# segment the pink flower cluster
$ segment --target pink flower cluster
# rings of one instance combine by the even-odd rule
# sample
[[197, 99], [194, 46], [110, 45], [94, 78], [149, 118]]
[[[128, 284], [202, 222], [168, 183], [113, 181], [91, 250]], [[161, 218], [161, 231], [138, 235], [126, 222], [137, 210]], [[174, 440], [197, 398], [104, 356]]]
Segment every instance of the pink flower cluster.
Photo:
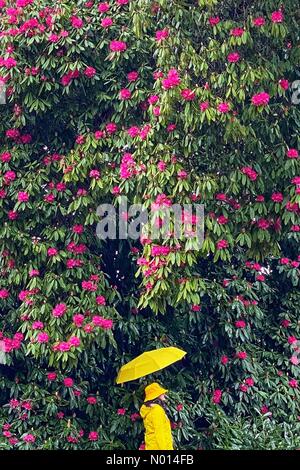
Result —
[[253, 96], [251, 100], [252, 104], [257, 107], [261, 106], [265, 106], [268, 105], [270, 99], [270, 95], [264, 91]]
[[13, 337], [14, 338], [11, 338], [4, 336], [3, 332], [0, 331], [0, 351], [7, 353], [11, 353], [12, 351], [20, 349], [22, 345], [22, 341], [24, 340], [24, 335], [21, 333], [15, 333]]
[[123, 179], [127, 179], [131, 178], [137, 174], [136, 165], [136, 164], [133, 157], [131, 153], [125, 153], [122, 158], [121, 164], [120, 167], [120, 177]]
[[178, 73], [176, 69], [170, 69], [168, 73], [166, 79], [165, 77], [162, 81], [162, 87], [166, 90], [171, 89], [179, 85], [181, 81]]
[[121, 41], [118, 41], [114, 40], [110, 42], [110, 46], [109, 46], [111, 51], [114, 52], [124, 52], [127, 48], [127, 44], [125, 42]]
[[213, 397], [212, 399], [213, 403], [218, 404], [221, 402], [223, 392], [221, 391], [223, 390], [217, 389], [216, 390], [215, 389], [213, 393]]
[[53, 351], [56, 352], [68, 352], [73, 347], [75, 348], [80, 347], [81, 343], [80, 338], [79, 338], [76, 336], [71, 336], [69, 340], [65, 342], [61, 342], [55, 343], [55, 344], [52, 348]]
[[67, 309], [67, 305], [64, 303], [60, 303], [55, 306], [52, 311], [52, 315], [57, 318], [61, 317], [66, 313]]
[[151, 249], [151, 256], [155, 257], [158, 256], [167, 256], [170, 252], [171, 251], [170, 247], [167, 246], [153, 245]]
[[241, 168], [241, 172], [247, 176], [251, 181], [255, 181], [257, 179], [258, 175], [258, 173], [251, 167], [248, 166]]

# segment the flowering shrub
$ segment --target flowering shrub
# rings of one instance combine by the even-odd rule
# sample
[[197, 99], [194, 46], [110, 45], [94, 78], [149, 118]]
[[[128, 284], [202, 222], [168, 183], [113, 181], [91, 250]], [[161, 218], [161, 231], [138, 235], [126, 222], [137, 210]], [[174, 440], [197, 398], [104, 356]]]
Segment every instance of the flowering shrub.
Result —
[[[236, 3], [227, 1], [113, 0], [98, 3], [93, 1], [0, 0], [0, 81], [6, 85], [6, 105], [0, 105], [0, 211], [1, 223], [0, 316], [1, 376], [0, 448], [41, 449], [73, 448], [136, 449], [143, 445], [142, 424], [138, 416], [145, 381], [116, 388], [114, 380], [121, 365], [146, 349], [176, 344], [188, 352], [181, 369], [178, 365], [162, 372], [159, 377], [172, 391], [170, 410], [176, 444], [181, 448], [218, 448], [279, 447], [296, 448], [300, 444], [289, 432], [299, 427], [299, 390], [298, 351], [300, 203], [299, 107], [292, 104], [290, 87], [299, 61], [297, 0]], [[139, 241], [121, 240], [100, 241], [96, 236], [97, 206], [104, 201], [118, 206], [122, 195], [153, 210], [157, 227], [163, 224], [162, 208], [175, 204], [205, 204], [205, 238], [201, 251], [193, 250], [193, 242], [187, 235], [184, 239], [153, 240], [143, 235]], [[193, 214], [181, 213], [190, 227], [198, 223]], [[255, 442], [257, 428], [264, 437]], [[227, 425], [233, 430], [225, 440]]]

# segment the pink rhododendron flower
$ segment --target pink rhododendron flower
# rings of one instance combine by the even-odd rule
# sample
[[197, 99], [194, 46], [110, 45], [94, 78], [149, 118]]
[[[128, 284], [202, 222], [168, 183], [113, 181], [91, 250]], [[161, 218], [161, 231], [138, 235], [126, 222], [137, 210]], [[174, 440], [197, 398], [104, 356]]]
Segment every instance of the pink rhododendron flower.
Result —
[[130, 415], [130, 419], [133, 423], [134, 422], [140, 419], [141, 417], [139, 413], [134, 413]]
[[29, 273], [29, 277], [38, 277], [40, 274], [39, 270], [35, 269], [32, 269]]
[[52, 315], [57, 318], [61, 317], [62, 316], [66, 313], [67, 309], [67, 305], [63, 303], [60, 303], [55, 306], [52, 311]]
[[169, 36], [169, 31], [166, 27], [165, 29], [157, 31], [155, 34], [155, 37], [157, 41], [162, 41], [168, 38]]
[[119, 95], [120, 99], [125, 100], [127, 100], [131, 98], [131, 91], [128, 89], [121, 89]]
[[298, 388], [298, 383], [296, 379], [292, 379], [290, 380], [289, 381], [289, 386], [292, 388]]
[[21, 403], [21, 407], [29, 411], [32, 410], [32, 403], [29, 401], [25, 401]]
[[127, 46], [125, 42], [121, 41], [116, 41], [114, 40], [110, 42], [110, 46], [109, 46], [111, 51], [114, 52], [124, 52], [127, 48]]
[[100, 13], [104, 13], [108, 11], [110, 7], [110, 6], [107, 2], [103, 2], [98, 5], [98, 10]]
[[53, 248], [49, 248], [47, 251], [48, 256], [54, 256], [58, 254], [58, 250], [57, 249], [52, 247]]
[[297, 338], [294, 336], [289, 336], [288, 339], [288, 343], [291, 344], [297, 343]]
[[216, 245], [218, 250], [220, 250], [228, 248], [229, 244], [227, 240], [223, 239], [224, 240], [219, 240]]
[[264, 17], [258, 17], [253, 19], [253, 25], [259, 27], [264, 26], [266, 21]]
[[192, 305], [191, 310], [195, 312], [199, 312], [201, 310], [201, 306], [199, 305]]
[[284, 18], [284, 16], [282, 12], [282, 11], [278, 10], [280, 11], [274, 11], [271, 16], [271, 21], [274, 23], [279, 23], [283, 22]]
[[140, 129], [136, 126], [134, 126], [130, 127], [127, 131], [128, 135], [133, 138], [138, 137], [140, 133]]
[[82, 234], [84, 231], [84, 226], [80, 224], [81, 225], [74, 225], [72, 229], [73, 232], [77, 234]]
[[128, 82], [129, 81], [136, 81], [138, 79], [139, 75], [137, 71], [131, 71], [133, 72], [129, 72], [127, 75]]
[[224, 354], [221, 358], [221, 362], [224, 366], [225, 365], [227, 364], [229, 360], [227, 356], [225, 355]]
[[104, 296], [97, 296], [96, 298], [96, 302], [98, 305], [102, 305], [102, 306], [106, 305], [106, 300]]
[[95, 132], [94, 135], [95, 139], [98, 140], [99, 140], [105, 137], [105, 132], [100, 130], [99, 130]]
[[125, 408], [121, 408], [117, 410], [117, 414], [120, 415], [125, 415], [126, 413], [126, 409]]
[[242, 360], [246, 359], [247, 357], [247, 353], [242, 351], [236, 353], [236, 357]]
[[220, 389], [216, 389], [213, 393], [213, 397], [212, 399], [213, 403], [218, 404], [221, 402], [222, 397], [222, 393], [223, 393]]
[[151, 105], [152, 105], [156, 104], [159, 99], [159, 96], [155, 95], [151, 95], [148, 99], [148, 103]]
[[90, 281], [82, 281], [81, 285], [83, 290], [92, 291], [90, 292], [95, 292], [97, 290], [97, 286], [94, 282]]
[[270, 226], [270, 222], [267, 220], [263, 218], [262, 218], [258, 220], [257, 223], [258, 228], [262, 230], [267, 230]]
[[251, 378], [246, 378], [245, 383], [248, 384], [246, 385], [250, 387], [254, 385], [254, 379], [250, 377]]
[[29, 433], [25, 435], [24, 435], [22, 439], [23, 439], [24, 442], [29, 443], [34, 443], [36, 439], [34, 435]]
[[100, 178], [101, 174], [99, 170], [95, 169], [94, 169], [90, 171], [89, 174], [90, 178], [92, 178], [98, 180]]
[[55, 345], [55, 350], [62, 352], [66, 352], [70, 350], [71, 348], [71, 344], [68, 342], [61, 342]]
[[299, 157], [299, 153], [297, 149], [291, 148], [289, 150], [288, 148], [287, 154], [286, 154], [288, 158], [295, 159]]
[[9, 403], [10, 408], [15, 409], [19, 407], [20, 406], [20, 402], [16, 399], [11, 399]]
[[18, 213], [15, 211], [12, 210], [8, 212], [8, 216], [9, 220], [16, 220], [18, 217]]
[[279, 82], [280, 87], [284, 90], [288, 90], [289, 86], [289, 81], [286, 79], [280, 79]]
[[181, 94], [182, 98], [186, 101], [190, 101], [194, 100], [196, 96], [194, 92], [192, 90], [188, 89], [183, 89], [182, 91], [181, 89]]
[[283, 200], [283, 194], [281, 193], [273, 193], [271, 197], [271, 200], [274, 202], [282, 202]]
[[37, 342], [40, 343], [47, 343], [49, 340], [49, 335], [45, 332], [40, 332], [37, 337]]
[[243, 28], [235, 28], [231, 30], [230, 34], [235, 37], [239, 37], [243, 35], [245, 31]]
[[50, 381], [55, 381], [57, 378], [57, 374], [54, 372], [49, 372], [47, 375], [47, 379]]
[[91, 397], [87, 397], [87, 403], [91, 405], [95, 405], [97, 402], [97, 398], [92, 396]]
[[6, 289], [1, 289], [0, 292], [0, 299], [5, 299], [9, 297], [9, 291]]
[[235, 321], [235, 324], [236, 328], [245, 328], [246, 326], [246, 322], [243, 320], [237, 320], [239, 321]]
[[257, 179], [258, 175], [258, 174], [253, 168], [249, 167], [243, 167], [241, 170], [241, 172], [247, 176], [251, 181], [255, 181]]
[[110, 17], [106, 17], [101, 20], [101, 26], [105, 28], [109, 28], [111, 25], [112, 27], [113, 21]]
[[40, 330], [44, 328], [44, 323], [40, 321], [34, 321], [32, 325], [32, 329], [35, 330]]
[[26, 192], [19, 192], [18, 195], [18, 201], [21, 202], [28, 202], [29, 198], [29, 194]]
[[169, 133], [172, 132], [176, 129], [176, 124], [170, 124], [167, 126], [167, 130]]
[[218, 104], [217, 110], [221, 113], [228, 113], [230, 110], [230, 104], [225, 102]]
[[221, 19], [217, 16], [218, 17], [210, 17], [208, 21], [210, 22], [208, 23], [212, 26], [216, 26], [215, 25], [219, 24], [220, 20]]
[[200, 103], [199, 102], [199, 107], [202, 112], [206, 111], [209, 107], [209, 101], [205, 101]]
[[3, 163], [7, 163], [11, 160], [12, 156], [11, 153], [7, 152], [5, 152], [0, 155], [0, 159]]
[[268, 406], [264, 405], [263, 405], [260, 410], [262, 414], [265, 414], [269, 412]]
[[90, 66], [86, 68], [84, 72], [84, 75], [88, 77], [89, 78], [93, 78], [96, 74], [96, 69], [93, 67]]
[[10, 170], [8, 170], [4, 175], [4, 182], [5, 180], [6, 184], [8, 184], [16, 179], [16, 173], [14, 171]]
[[74, 383], [73, 379], [71, 378], [65, 378], [63, 381], [64, 386], [67, 387], [73, 387]]
[[91, 441], [96, 441], [99, 439], [99, 435], [98, 432], [94, 431], [91, 431], [88, 436], [88, 439]]
[[74, 28], [78, 29], [82, 28], [84, 23], [82, 19], [78, 17], [74, 16], [72, 16], [71, 19], [71, 23], [73, 27]]
[[81, 343], [80, 338], [76, 337], [78, 336], [73, 336], [69, 339], [68, 343], [72, 346], [75, 347], [79, 347]]
[[179, 85], [181, 81], [178, 73], [176, 69], [172, 69], [168, 71], [167, 78], [166, 78], [162, 80], [162, 87], [167, 90], [175, 87]]
[[185, 170], [178, 170], [177, 175], [178, 178], [183, 180], [187, 178], [188, 174]]
[[264, 91], [253, 96], [251, 100], [252, 104], [257, 107], [260, 106], [264, 106], [268, 105], [270, 99], [270, 95]]
[[162, 161], [159, 161], [157, 165], [157, 169], [158, 167], [159, 171], [164, 172], [167, 167], [167, 166], [166, 162]]
[[80, 314], [77, 314], [73, 316], [73, 320], [74, 324], [78, 327], [81, 327], [84, 321], [84, 316]]
[[217, 218], [217, 222], [221, 225], [224, 225], [228, 223], [229, 219], [223, 215], [222, 215]]
[[227, 58], [230, 63], [235, 63], [239, 61], [240, 57], [239, 53], [235, 52], [231, 53], [230, 53]]

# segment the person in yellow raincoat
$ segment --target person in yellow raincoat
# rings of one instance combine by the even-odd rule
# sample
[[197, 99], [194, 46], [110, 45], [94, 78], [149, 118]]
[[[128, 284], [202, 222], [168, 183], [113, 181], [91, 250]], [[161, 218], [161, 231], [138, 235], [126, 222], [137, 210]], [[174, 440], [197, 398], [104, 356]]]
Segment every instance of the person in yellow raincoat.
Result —
[[145, 430], [145, 450], [174, 450], [171, 429], [171, 425], [165, 410], [165, 395], [168, 391], [160, 386], [158, 383], [152, 383], [145, 388], [145, 399], [140, 411], [141, 416], [143, 419]]

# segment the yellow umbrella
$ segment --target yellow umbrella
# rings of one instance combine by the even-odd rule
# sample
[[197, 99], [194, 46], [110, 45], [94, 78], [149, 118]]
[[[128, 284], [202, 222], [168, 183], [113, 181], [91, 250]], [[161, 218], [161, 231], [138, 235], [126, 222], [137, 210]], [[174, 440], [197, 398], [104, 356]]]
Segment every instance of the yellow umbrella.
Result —
[[167, 348], [162, 348], [145, 352], [128, 363], [123, 366], [120, 370], [116, 382], [118, 384], [134, 380], [150, 374], [157, 371], [162, 369], [178, 361], [183, 358], [186, 354], [186, 352], [175, 347], [165, 347]]

